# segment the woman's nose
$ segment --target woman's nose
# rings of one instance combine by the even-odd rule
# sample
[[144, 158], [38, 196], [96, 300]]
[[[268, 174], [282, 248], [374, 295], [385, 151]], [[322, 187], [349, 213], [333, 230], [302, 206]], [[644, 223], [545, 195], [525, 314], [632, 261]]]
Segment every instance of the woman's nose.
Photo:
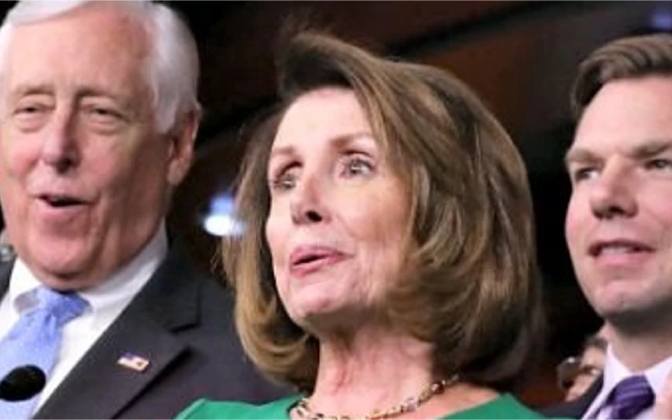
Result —
[[328, 213], [324, 201], [325, 190], [315, 178], [307, 178], [301, 180], [292, 194], [290, 204], [292, 221], [297, 224], [303, 224], [318, 223], [325, 220]]

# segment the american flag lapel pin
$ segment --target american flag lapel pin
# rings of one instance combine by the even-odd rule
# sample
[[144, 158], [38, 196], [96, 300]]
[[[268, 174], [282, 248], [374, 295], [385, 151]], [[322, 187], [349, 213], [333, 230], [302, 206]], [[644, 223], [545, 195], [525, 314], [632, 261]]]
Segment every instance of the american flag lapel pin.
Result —
[[150, 363], [148, 359], [138, 355], [131, 353], [124, 353], [117, 361], [118, 365], [131, 370], [138, 372], [143, 372], [149, 367]]

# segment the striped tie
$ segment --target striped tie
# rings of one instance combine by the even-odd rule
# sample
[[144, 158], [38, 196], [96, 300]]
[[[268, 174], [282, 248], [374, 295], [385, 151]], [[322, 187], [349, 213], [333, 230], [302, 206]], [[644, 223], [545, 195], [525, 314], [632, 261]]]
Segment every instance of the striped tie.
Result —
[[641, 375], [629, 377], [623, 380], [616, 386], [612, 392], [609, 400], [612, 407], [609, 419], [632, 419], [644, 410], [652, 406], [655, 398], [653, 391], [645, 377]]

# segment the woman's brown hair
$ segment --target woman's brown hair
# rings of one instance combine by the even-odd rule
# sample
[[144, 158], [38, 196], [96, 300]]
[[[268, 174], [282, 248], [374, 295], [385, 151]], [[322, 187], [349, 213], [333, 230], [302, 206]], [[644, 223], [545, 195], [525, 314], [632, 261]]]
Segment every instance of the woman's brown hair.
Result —
[[285, 43], [278, 60], [280, 104], [252, 138], [243, 164], [237, 191], [237, 212], [246, 230], [242, 237], [223, 240], [223, 254], [226, 271], [236, 293], [236, 324], [245, 349], [261, 370], [270, 376], [310, 392], [314, 384], [319, 357], [317, 341], [290, 320], [276, 292], [270, 253], [263, 231], [271, 204], [266, 174], [269, 155], [275, 133], [285, 110], [301, 95], [323, 87], [342, 87], [353, 90], [368, 117], [372, 131], [392, 165], [409, 185], [411, 207], [407, 241], [413, 245], [407, 259], [411, 270], [388, 292], [386, 312], [392, 323], [415, 337], [434, 344], [433, 364], [435, 377], [448, 377], [457, 371], [464, 380], [508, 391], [531, 361], [540, 337], [541, 316], [535, 254], [532, 206], [524, 164], [508, 134], [468, 87], [445, 71], [433, 67], [386, 59], [327, 35], [306, 31], [294, 35]]

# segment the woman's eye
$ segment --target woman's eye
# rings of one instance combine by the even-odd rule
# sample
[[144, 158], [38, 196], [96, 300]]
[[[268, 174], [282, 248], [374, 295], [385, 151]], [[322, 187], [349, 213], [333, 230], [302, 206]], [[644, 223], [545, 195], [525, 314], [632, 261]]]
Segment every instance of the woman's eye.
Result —
[[271, 179], [270, 184], [271, 190], [280, 192], [292, 190], [296, 185], [297, 181], [297, 177], [293, 170], [289, 169], [282, 172], [277, 176]]
[[351, 176], [368, 175], [373, 172], [374, 167], [372, 163], [367, 160], [360, 157], [352, 157], [346, 162], [345, 173], [346, 176]]
[[289, 177], [283, 177], [279, 179], [274, 181], [273, 182], [273, 189], [276, 190], [284, 191], [292, 189], [295, 185], [295, 181], [293, 178]]

